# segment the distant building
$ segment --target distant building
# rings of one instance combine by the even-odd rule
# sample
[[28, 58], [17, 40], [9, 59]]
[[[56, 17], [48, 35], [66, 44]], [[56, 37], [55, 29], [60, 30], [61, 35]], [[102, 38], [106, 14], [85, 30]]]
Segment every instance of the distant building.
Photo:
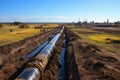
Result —
[[109, 19], [107, 19], [107, 24], [109, 24]]
[[112, 27], [112, 25], [110, 24], [106, 24], [102, 23], [104, 24], [96, 24], [97, 27]]
[[105, 24], [107, 23], [96, 23], [96, 26], [99, 27], [119, 27], [120, 25], [119, 24], [111, 23]]

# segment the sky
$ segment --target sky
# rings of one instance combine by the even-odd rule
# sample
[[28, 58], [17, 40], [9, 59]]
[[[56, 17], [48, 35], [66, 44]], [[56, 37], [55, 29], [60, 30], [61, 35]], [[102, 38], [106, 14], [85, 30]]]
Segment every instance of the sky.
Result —
[[76, 22], [80, 20], [81, 21], [85, 21], [85, 20], [89, 22], [89, 21], [102, 22], [107, 20], [108, 18], [110, 22], [119, 21], [120, 19], [120, 0], [0, 0], [0, 22], [12, 22], [16, 21], [25, 22]]

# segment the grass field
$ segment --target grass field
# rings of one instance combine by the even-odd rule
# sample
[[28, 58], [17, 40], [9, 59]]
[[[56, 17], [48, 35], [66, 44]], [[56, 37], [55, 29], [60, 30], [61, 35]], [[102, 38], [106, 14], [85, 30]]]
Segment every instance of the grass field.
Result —
[[[11, 43], [17, 41], [21, 40], [27, 37], [33, 36], [40, 33], [40, 30], [39, 29], [29, 28], [21, 29], [16, 26], [12, 27], [3, 27], [0, 31], [0, 46]], [[13, 32], [10, 32], [10, 29], [13, 29]]]
[[[55, 28], [55, 27], [59, 25], [57, 24], [49, 24], [45, 25], [41, 24], [28, 24], [29, 26], [29, 28], [19, 28], [19, 26], [16, 26], [4, 25], [5, 26], [1, 28], [0, 31], [0, 46], [7, 44], [11, 44], [10, 43], [18, 41], [24, 39], [24, 38], [33, 36], [38, 34], [42, 32], [42, 29], [46, 29], [48, 30], [46, 31], [53, 29], [51, 28]], [[38, 25], [43, 25], [43, 28], [42, 27], [41, 32], [40, 29], [35, 29], [34, 26], [40, 26]], [[14, 32], [10, 32], [10, 29], [14, 30], [12, 31]]]
[[89, 38], [94, 41], [101, 43], [108, 43], [112, 40], [120, 40], [120, 37], [112, 35], [101, 34], [97, 34], [95, 35], [90, 35]]
[[[108, 50], [113, 52], [120, 53], [120, 49], [119, 51], [120, 45], [120, 36], [115, 35], [106, 33], [100, 32], [93, 30], [92, 30], [88, 28], [74, 28], [76, 27], [70, 29], [74, 31], [74, 33], [75, 33], [81, 37], [82, 39], [82, 41], [86, 42], [100, 46], [101, 46]], [[116, 41], [115, 43], [113, 42]]]

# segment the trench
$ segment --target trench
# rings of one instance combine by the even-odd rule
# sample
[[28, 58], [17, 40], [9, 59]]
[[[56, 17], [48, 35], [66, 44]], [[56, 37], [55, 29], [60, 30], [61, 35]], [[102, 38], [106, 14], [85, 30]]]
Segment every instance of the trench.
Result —
[[[37, 51], [34, 51], [27, 55], [30, 55], [26, 57], [30, 58], [33, 57], [35, 57], [33, 59], [29, 61], [29, 62], [25, 68], [26, 69], [22, 70], [21, 74], [17, 77], [15, 78], [17, 79], [21, 79], [32, 80], [30, 79], [35, 80], [33, 79], [37, 80], [41, 78], [42, 74], [41, 74], [46, 68], [46, 67], [48, 64], [48, 60], [51, 56], [51, 52], [53, 48], [54, 48], [56, 43], [61, 35], [62, 31], [63, 33], [64, 27], [62, 27], [62, 29], [57, 32], [53, 38], [52, 36], [52, 40], [51, 38], [50, 42], [45, 42], [45, 46], [46, 45], [41, 51], [37, 50], [42, 48], [39, 46], [38, 49], [34, 49]], [[34, 70], [32, 69], [36, 69], [35, 68], [39, 69], [37, 71], [37, 73], [32, 71]], [[39, 54], [36, 53], [39, 52]], [[34, 55], [38, 54], [37, 55], [37, 56]], [[27, 76], [25, 76], [26, 73]], [[39, 71], [40, 73], [38, 73]], [[44, 43], [43, 44], [44, 46]]]
[[48, 44], [49, 40], [47, 40], [41, 44], [36, 48], [32, 51], [26, 55], [24, 55], [25, 57], [23, 58], [28, 60], [24, 63], [23, 63], [22, 67], [18, 68], [16, 72], [9, 78], [9, 80], [13, 80], [14, 79], [24, 70], [26, 65], [29, 60], [37, 55], [44, 47]]
[[51, 37], [42, 43], [37, 47], [29, 53], [20, 57], [19, 59], [21, 59], [25, 60], [25, 61], [22, 66], [23, 67], [17, 68], [17, 70], [14, 74], [10, 76], [9, 80], [12, 80], [16, 78], [25, 68], [28, 62], [38, 54], [49, 42], [51, 39], [49, 39], [53, 37], [52, 35]]
[[65, 69], [65, 59], [66, 47], [66, 35], [64, 35], [63, 46], [60, 57], [60, 61], [61, 65], [60, 71], [59, 75], [60, 73], [59, 77], [59, 80], [66, 80]]

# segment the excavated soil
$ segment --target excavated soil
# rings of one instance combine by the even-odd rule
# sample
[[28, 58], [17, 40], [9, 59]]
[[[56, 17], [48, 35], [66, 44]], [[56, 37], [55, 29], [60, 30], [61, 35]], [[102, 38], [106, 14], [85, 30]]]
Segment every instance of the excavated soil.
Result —
[[83, 32], [79, 31], [77, 32], [80, 34], [102, 34], [99, 32], [89, 32], [81, 31]]
[[13, 74], [19, 70], [22, 66], [22, 65], [26, 63], [26, 61], [27, 60], [23, 59], [23, 56], [30, 52], [32, 51], [30, 50], [33, 50], [39, 45], [47, 39], [48, 39], [50, 34], [52, 34], [56, 32], [56, 29], [54, 29], [45, 33], [40, 34], [32, 37], [27, 38], [18, 42], [17, 42], [3, 46], [0, 46], [0, 80], [6, 80], [10, 79], [8, 80], [13, 80]]
[[51, 59], [50, 57], [49, 61], [48, 65], [47, 65], [45, 70], [43, 74], [42, 75], [41, 79], [39, 80], [58, 80], [59, 76], [59, 71], [61, 67], [60, 61], [60, 57], [63, 43], [64, 35], [64, 31], [63, 33], [57, 42], [55, 48], [51, 54]]
[[92, 44], [89, 44], [85, 42], [80, 41], [81, 39], [71, 31], [67, 29], [67, 36], [68, 40], [67, 47], [68, 45], [67, 49], [66, 58], [65, 57], [66, 61], [66, 76], [67, 80], [120, 80], [120, 58], [114, 53], [112, 53], [102, 48]]
[[[51, 56], [47, 65], [42, 75], [40, 80], [58, 80], [59, 78], [59, 72], [61, 67], [60, 60], [60, 55], [63, 45], [64, 34], [65, 32], [67, 41], [67, 47], [66, 45], [67, 50], [65, 54], [65, 72], [66, 80], [120, 80], [120, 58], [114, 53], [110, 52], [106, 50], [101, 47], [91, 44], [90, 44], [86, 42], [82, 42], [81, 38], [75, 34], [70, 30], [67, 28], [65, 28], [65, 31], [57, 42], [55, 47], [51, 54]], [[36, 47], [48, 37], [48, 33], [49, 34], [53, 32], [51, 31], [49, 32], [44, 34], [44, 36], [42, 35], [38, 35], [31, 38], [28, 38], [20, 42], [19, 42], [9, 45], [1, 47], [0, 48], [0, 61], [1, 66], [0, 75], [0, 80], [12, 80], [16, 77], [15, 73], [18, 75], [17, 71], [18, 72], [23, 71], [20, 69], [23, 69], [26, 62], [24, 59], [20, 58], [20, 56], [24, 55], [27, 53], [28, 53]], [[54, 32], [55, 32], [55, 28], [53, 31]], [[22, 66], [23, 64], [23, 68]]]

